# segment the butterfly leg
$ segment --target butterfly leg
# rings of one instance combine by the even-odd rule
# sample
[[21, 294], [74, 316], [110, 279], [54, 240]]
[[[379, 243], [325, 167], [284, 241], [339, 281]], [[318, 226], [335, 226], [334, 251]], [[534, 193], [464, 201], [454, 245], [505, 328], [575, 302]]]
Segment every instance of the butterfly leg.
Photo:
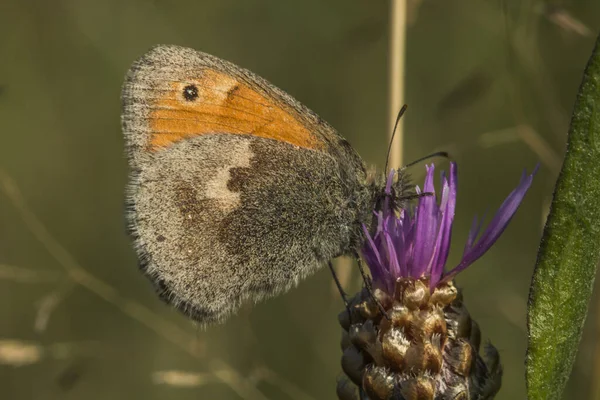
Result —
[[328, 261], [328, 265], [331, 272], [336, 285], [345, 305], [347, 311], [350, 317], [350, 310], [349, 303], [347, 299], [347, 296], [336, 274], [331, 261]]
[[375, 297], [372, 287], [371, 283], [371, 279], [366, 275], [362, 262], [362, 260], [359, 255], [356, 253], [354, 254], [358, 264], [359, 270], [363, 279], [365, 286], [371, 297], [378, 307], [383, 316], [388, 320], [391, 320], [380, 301]]

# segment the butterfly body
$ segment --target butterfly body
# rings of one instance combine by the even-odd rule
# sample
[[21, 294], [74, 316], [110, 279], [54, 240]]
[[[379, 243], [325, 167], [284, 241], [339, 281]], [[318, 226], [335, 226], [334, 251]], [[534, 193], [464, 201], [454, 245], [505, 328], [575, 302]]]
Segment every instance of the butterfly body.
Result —
[[176, 46], [157, 46], [136, 62], [129, 72], [122, 92], [123, 110], [122, 120], [130, 168], [130, 178], [127, 190], [127, 222], [142, 268], [151, 279], [163, 298], [196, 320], [204, 323], [221, 322], [247, 299], [256, 301], [286, 291], [334, 257], [357, 252], [363, 240], [361, 224], [371, 224], [373, 204], [382, 190], [376, 180], [368, 177], [364, 163], [348, 142], [318, 116], [285, 93], [249, 71], [207, 54]]

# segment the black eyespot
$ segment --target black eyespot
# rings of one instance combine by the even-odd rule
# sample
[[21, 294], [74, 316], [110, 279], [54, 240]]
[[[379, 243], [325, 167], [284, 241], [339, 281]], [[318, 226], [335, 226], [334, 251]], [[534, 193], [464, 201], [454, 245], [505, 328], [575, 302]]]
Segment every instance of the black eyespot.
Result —
[[183, 90], [183, 94], [184, 98], [188, 101], [193, 101], [198, 98], [198, 88], [194, 85], [187, 85]]

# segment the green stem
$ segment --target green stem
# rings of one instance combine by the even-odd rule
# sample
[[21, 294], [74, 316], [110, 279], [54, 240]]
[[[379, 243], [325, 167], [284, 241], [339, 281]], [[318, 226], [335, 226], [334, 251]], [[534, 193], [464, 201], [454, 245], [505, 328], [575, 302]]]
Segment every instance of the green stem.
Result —
[[575, 358], [592, 291], [597, 265], [600, 258], [600, 36], [585, 71], [576, 101], [569, 130], [567, 148], [561, 171], [556, 184], [550, 213], [545, 226], [530, 290], [528, 313], [529, 340], [526, 361], [526, 377], [529, 400], [560, 399], [569, 377]]

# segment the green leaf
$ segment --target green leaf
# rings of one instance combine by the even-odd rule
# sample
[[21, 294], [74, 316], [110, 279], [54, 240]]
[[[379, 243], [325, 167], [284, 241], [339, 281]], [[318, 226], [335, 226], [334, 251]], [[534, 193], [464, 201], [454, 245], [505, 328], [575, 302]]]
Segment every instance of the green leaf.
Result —
[[569, 131], [567, 149], [562, 168], [555, 187], [553, 200], [542, 238], [529, 295], [528, 316], [529, 340], [526, 361], [526, 377], [529, 400], [560, 399], [573, 366], [592, 291], [596, 269], [600, 256], [600, 40], [599, 36], [592, 56], [587, 65], [575, 104]]

